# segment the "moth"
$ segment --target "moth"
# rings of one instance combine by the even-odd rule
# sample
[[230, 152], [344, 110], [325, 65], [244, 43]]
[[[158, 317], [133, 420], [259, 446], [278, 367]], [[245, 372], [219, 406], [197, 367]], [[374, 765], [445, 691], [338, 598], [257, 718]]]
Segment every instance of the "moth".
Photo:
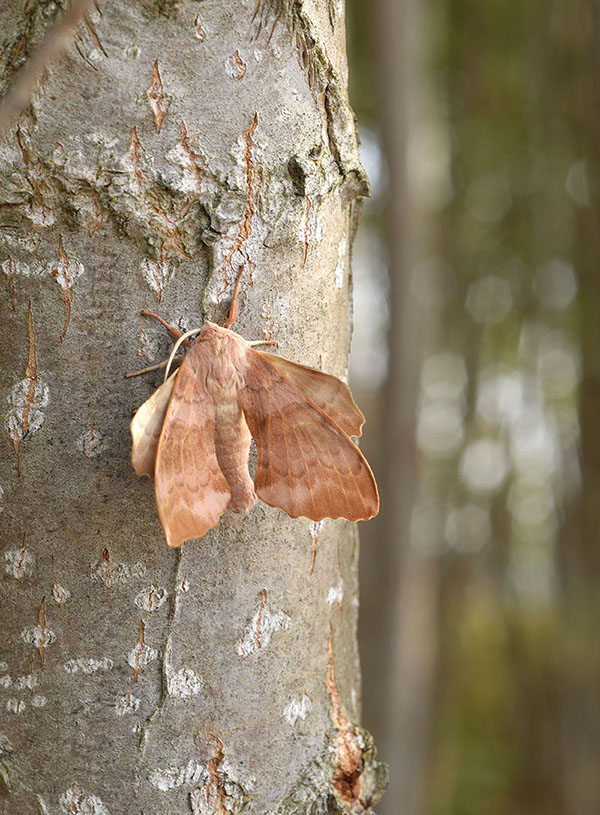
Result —
[[[226, 509], [246, 515], [259, 499], [293, 517], [304, 516], [313, 520], [342, 517], [351, 521], [368, 520], [379, 512], [378, 487], [368, 463], [349, 436], [360, 436], [364, 418], [346, 384], [336, 377], [259, 349], [229, 328], [235, 316], [231, 314], [225, 328], [207, 321], [189, 347], [180, 366], [138, 409], [131, 423], [132, 463], [137, 475], [154, 477], [158, 513], [169, 547], [178, 547], [189, 538], [201, 538], [216, 525]], [[258, 460], [253, 482], [249, 476], [248, 465], [251, 437], [255, 441]], [[171, 356], [192, 331], [182, 335], [159, 318], [178, 340]]]

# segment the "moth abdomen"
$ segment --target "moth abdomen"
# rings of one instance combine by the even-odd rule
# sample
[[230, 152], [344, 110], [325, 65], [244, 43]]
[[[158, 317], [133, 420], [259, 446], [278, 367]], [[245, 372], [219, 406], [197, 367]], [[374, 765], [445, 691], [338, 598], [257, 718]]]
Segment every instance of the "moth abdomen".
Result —
[[238, 513], [247, 514], [257, 501], [253, 483], [248, 472], [248, 460], [251, 438], [249, 430], [242, 412], [236, 399], [228, 402], [214, 403], [214, 431], [215, 449], [218, 463], [231, 491], [230, 509]]

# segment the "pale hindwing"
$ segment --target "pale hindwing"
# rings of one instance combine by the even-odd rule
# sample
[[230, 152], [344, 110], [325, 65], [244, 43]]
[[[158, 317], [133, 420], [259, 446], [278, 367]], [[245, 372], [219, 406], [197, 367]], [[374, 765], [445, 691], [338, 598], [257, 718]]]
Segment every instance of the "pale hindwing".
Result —
[[284, 378], [301, 391], [313, 402], [349, 436], [360, 436], [365, 419], [362, 413], [354, 401], [349, 387], [337, 377], [297, 363], [280, 356], [261, 351], [255, 352], [272, 364]]
[[174, 384], [176, 371], [142, 404], [136, 412], [130, 426], [132, 438], [132, 464], [138, 476], [145, 475], [153, 477], [158, 443], [167, 408]]
[[189, 538], [200, 538], [210, 529], [216, 526], [230, 499], [230, 491], [218, 464], [214, 442], [213, 402], [203, 387], [210, 360], [210, 352], [205, 343], [196, 342], [192, 345], [178, 371], [159, 442], [155, 473], [155, 483], [158, 512], [169, 546], [176, 547]]
[[343, 517], [352, 521], [369, 519], [378, 512], [378, 494], [374, 477], [364, 457], [347, 435], [312, 401], [280, 374], [265, 355], [248, 349], [244, 388], [240, 389], [239, 400], [258, 451], [258, 464], [254, 483], [257, 494], [267, 504], [282, 508], [292, 517], [304, 516], [316, 520]]

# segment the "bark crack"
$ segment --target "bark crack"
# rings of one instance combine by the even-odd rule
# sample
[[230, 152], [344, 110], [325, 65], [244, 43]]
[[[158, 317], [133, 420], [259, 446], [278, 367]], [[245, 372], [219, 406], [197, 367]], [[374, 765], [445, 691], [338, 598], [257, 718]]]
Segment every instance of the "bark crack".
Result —
[[181, 575], [181, 569], [183, 561], [183, 550], [179, 547], [176, 551], [176, 565], [171, 586], [169, 610], [164, 629], [161, 665], [161, 684], [159, 696], [156, 706], [146, 719], [141, 729], [138, 744], [143, 754], [147, 746], [150, 731], [155, 721], [165, 707], [169, 698], [169, 692], [172, 650], [172, 637], [178, 611], [179, 596], [183, 582]]

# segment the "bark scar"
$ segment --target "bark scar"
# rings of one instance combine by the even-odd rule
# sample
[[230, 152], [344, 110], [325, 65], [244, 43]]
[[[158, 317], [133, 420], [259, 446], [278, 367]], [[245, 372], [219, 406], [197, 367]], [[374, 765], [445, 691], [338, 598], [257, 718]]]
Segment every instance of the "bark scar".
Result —
[[141, 162], [141, 144], [137, 132], [136, 127], [132, 127], [129, 150], [127, 156], [128, 169], [130, 169], [133, 174], [132, 188], [137, 195], [141, 194], [143, 190], [143, 176]]
[[349, 812], [356, 811], [357, 804], [364, 809], [368, 809], [368, 805], [360, 800], [359, 782], [363, 769], [362, 746], [354, 727], [345, 714], [339, 692], [336, 685], [334, 672], [333, 629], [330, 624], [329, 637], [329, 658], [326, 687], [332, 702], [331, 719], [338, 732], [334, 742], [337, 754], [337, 765], [332, 782], [336, 796]]
[[237, 76], [235, 77], [238, 81], [244, 78], [247, 71], [247, 67], [238, 50], [236, 49], [233, 56], [233, 60], [237, 68]]
[[62, 331], [60, 335], [61, 344], [64, 341], [70, 321], [73, 298], [72, 289], [74, 279], [81, 273], [82, 267], [77, 261], [71, 259], [64, 248], [62, 236], [59, 236], [58, 255], [58, 261], [51, 273], [60, 287], [65, 309], [65, 317]]
[[236, 235], [223, 261], [222, 272], [224, 283], [220, 296], [224, 293], [230, 283], [229, 270], [232, 266], [232, 257], [239, 250], [245, 258], [250, 273], [248, 282], [252, 285], [252, 265], [247, 252], [243, 251], [244, 245], [252, 233], [252, 219], [256, 211], [256, 202], [258, 189], [256, 165], [252, 153], [252, 149], [254, 145], [253, 136], [258, 124], [258, 113], [255, 111], [251, 124], [242, 134], [243, 146], [242, 159], [245, 170], [246, 188], [246, 198], [244, 214]]
[[153, 114], [156, 132], [160, 133], [163, 121], [166, 116], [169, 105], [167, 96], [164, 92], [163, 85], [158, 64], [158, 58], [153, 62], [152, 73], [152, 80], [147, 92], [150, 106]]
[[182, 150], [186, 157], [187, 171], [188, 169], [187, 177], [191, 187], [190, 191], [195, 199], [201, 192], [201, 185], [203, 177], [203, 173], [199, 162], [200, 156], [192, 147], [185, 122], [182, 121], [180, 127], [180, 143]]

